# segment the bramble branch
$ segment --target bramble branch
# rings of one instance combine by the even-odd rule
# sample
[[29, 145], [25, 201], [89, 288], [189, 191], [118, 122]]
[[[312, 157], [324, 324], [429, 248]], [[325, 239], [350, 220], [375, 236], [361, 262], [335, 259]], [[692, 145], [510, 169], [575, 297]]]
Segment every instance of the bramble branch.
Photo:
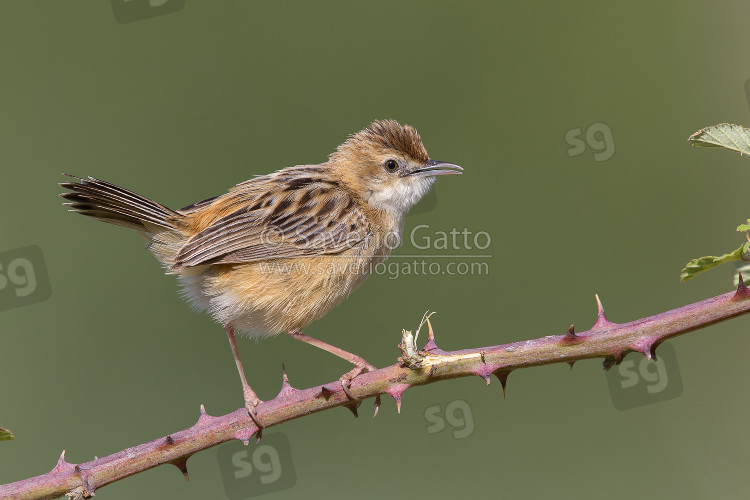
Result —
[[[346, 406], [356, 415], [361, 400], [386, 394], [394, 398], [400, 411], [402, 395], [407, 388], [459, 377], [478, 375], [489, 384], [493, 374], [501, 381], [504, 393], [508, 375], [516, 369], [563, 362], [571, 364], [583, 359], [604, 358], [604, 369], [619, 363], [628, 352], [639, 351], [649, 358], [655, 358], [656, 347], [667, 339], [750, 312], [750, 290], [744, 285], [741, 274], [737, 290], [649, 317], [618, 325], [608, 320], [597, 296], [598, 315], [593, 327], [587, 331], [576, 334], [572, 325], [565, 334], [495, 346], [447, 352], [438, 348], [431, 327], [428, 340], [423, 350], [418, 350], [411, 332], [404, 331], [399, 362], [391, 366], [358, 376], [351, 384], [350, 391], [359, 400], [353, 401], [347, 397], [338, 381], [303, 390], [293, 388], [284, 372], [281, 391], [274, 399], [261, 403], [255, 410], [265, 429], [299, 417], [340, 406]], [[209, 416], [202, 406], [197, 424], [189, 428], [111, 455], [76, 465], [66, 462], [64, 450], [53, 470], [48, 473], [21, 481], [0, 486], [0, 498], [36, 499], [53, 498], [65, 495], [75, 499], [90, 498], [99, 487], [163, 464], [174, 464], [188, 478], [186, 462], [193, 454], [236, 438], [247, 444], [254, 435], [259, 440], [262, 432], [253, 422], [244, 408], [220, 417]]]

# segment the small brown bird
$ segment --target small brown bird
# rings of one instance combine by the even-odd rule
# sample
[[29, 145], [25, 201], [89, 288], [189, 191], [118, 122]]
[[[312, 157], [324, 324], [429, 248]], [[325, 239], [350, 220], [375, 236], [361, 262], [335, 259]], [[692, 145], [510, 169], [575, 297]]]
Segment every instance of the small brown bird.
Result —
[[177, 274], [187, 298], [196, 309], [208, 311], [226, 330], [242, 383], [246, 409], [262, 429], [254, 408], [261, 402], [246, 381], [235, 338], [235, 331], [256, 339], [283, 333], [326, 350], [353, 363], [355, 368], [340, 378], [344, 390], [350, 398], [349, 384], [357, 375], [375, 368], [360, 357], [303, 334], [302, 329], [331, 310], [363, 282], [377, 264], [385, 260], [400, 240], [405, 215], [430, 189], [437, 175], [462, 173], [458, 165], [430, 160], [416, 130], [391, 120], [377, 121], [349, 138], [322, 164], [290, 167], [243, 182], [223, 195], [205, 200], [176, 211], [118, 186], [90, 177], [59, 184], [70, 191], [62, 194], [71, 210], [107, 222], [136, 230], [150, 242], [148, 248], [171, 274]]

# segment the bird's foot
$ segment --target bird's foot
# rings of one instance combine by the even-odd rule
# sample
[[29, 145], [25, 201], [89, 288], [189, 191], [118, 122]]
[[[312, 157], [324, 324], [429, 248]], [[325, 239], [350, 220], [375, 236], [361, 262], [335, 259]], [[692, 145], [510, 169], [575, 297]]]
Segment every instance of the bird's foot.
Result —
[[258, 404], [262, 402], [255, 393], [249, 386], [243, 387], [243, 392], [245, 403], [245, 407], [250, 417], [256, 425], [260, 431], [266, 427], [261, 423], [259, 418], [255, 410]]
[[354, 397], [349, 390], [351, 381], [352, 381], [358, 376], [363, 373], [377, 370], [376, 367], [368, 363], [364, 359], [360, 358], [353, 361], [355, 367], [350, 371], [341, 376], [339, 379], [342, 385], [343, 390], [350, 399], [359, 399]]
[[[353, 362], [355, 366], [352, 370], [343, 375], [339, 378], [343, 390], [348, 397], [353, 400], [359, 399], [352, 395], [349, 390], [351, 381], [364, 372], [369, 372], [377, 370], [376, 367], [368, 363], [364, 359], [360, 358]], [[373, 418], [377, 416], [381, 403], [381, 399], [380, 395], [376, 395], [374, 404], [375, 408]]]

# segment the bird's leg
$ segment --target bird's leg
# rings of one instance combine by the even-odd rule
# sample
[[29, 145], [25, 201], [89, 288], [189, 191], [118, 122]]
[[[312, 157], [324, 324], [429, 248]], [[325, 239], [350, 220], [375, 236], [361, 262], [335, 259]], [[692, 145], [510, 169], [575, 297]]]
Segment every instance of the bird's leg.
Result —
[[364, 372], [377, 370], [377, 368], [367, 362], [362, 358], [356, 355], [307, 335], [303, 334], [301, 330], [293, 330], [289, 332], [289, 335], [296, 339], [320, 348], [346, 360], [354, 364], [355, 368], [345, 374], [339, 379], [342, 385], [343, 390], [350, 399], [357, 399], [349, 391], [350, 382], [359, 375]]
[[251, 388], [248, 383], [245, 376], [243, 367], [237, 345], [233, 326], [229, 325], [224, 327], [225, 329], [241, 380], [243, 388], [243, 394], [246, 408], [253, 422], [257, 425], [259, 429], [263, 429], [264, 427], [260, 422], [256, 413], [255, 412], [255, 408], [261, 401], [256, 394]]

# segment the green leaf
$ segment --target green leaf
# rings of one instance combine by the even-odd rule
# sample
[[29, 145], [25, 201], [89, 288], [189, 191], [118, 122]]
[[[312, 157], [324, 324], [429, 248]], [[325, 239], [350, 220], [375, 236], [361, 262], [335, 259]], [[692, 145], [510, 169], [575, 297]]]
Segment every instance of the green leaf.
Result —
[[0, 441], [13, 440], [15, 439], [11, 431], [8, 430], [4, 428], [0, 427]]
[[750, 231], [750, 220], [748, 220], [748, 224], [743, 224], [739, 226], [738, 226], [736, 230], [740, 232], [749, 231]]
[[747, 255], [750, 248], [750, 242], [747, 242], [738, 249], [731, 253], [720, 256], [707, 256], [691, 260], [682, 271], [679, 279], [684, 282], [692, 278], [697, 274], [711, 268], [723, 263], [735, 260], [748, 260], [743, 258], [743, 255]]
[[718, 147], [741, 153], [742, 154], [750, 155], [750, 129], [737, 125], [724, 123], [702, 129], [688, 137], [688, 142], [694, 146], [701, 147]]

